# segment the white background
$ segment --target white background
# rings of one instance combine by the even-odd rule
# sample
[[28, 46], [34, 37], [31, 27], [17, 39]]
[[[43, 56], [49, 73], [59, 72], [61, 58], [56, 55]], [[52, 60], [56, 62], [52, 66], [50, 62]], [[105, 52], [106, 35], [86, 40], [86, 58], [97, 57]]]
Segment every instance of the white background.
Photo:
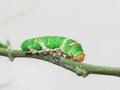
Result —
[[[6, 38], [10, 40], [13, 49], [20, 49], [20, 45], [24, 39], [35, 37], [50, 35], [55, 35], [68, 37], [76, 40], [81, 43], [86, 54], [86, 57], [84, 63], [87, 63], [97, 65], [111, 66], [116, 67], [120, 67], [120, 0], [1, 0], [0, 3], [0, 41], [5, 42]], [[86, 78], [79, 77], [70, 71], [63, 68], [44, 61], [28, 58], [16, 58], [14, 62], [9, 62], [8, 58], [0, 56], [0, 90], [88, 90], [86, 89], [93, 90], [118, 90], [120, 87], [120, 79], [119, 77], [99, 75], [90, 75]]]

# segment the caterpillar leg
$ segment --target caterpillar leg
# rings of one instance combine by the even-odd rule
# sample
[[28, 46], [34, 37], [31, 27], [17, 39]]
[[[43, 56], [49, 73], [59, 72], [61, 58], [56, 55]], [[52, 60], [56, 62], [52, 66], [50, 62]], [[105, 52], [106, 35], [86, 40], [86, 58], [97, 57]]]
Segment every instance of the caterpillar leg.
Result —
[[64, 52], [64, 48], [65, 44], [69, 39], [70, 38], [66, 38], [63, 42], [61, 46], [60, 47], [61, 51]]
[[33, 54], [37, 53], [37, 50], [32, 48], [33, 47], [29, 46], [28, 47], [30, 51], [26, 52], [28, 53], [32, 53]]
[[42, 40], [39, 39], [41, 38], [37, 38], [38, 43], [41, 45], [42, 49], [42, 50], [38, 52], [43, 52], [45, 54], [49, 52], [50, 50], [50, 49], [46, 47], [46, 46]]
[[49, 54], [53, 55], [54, 57], [58, 57], [58, 58], [62, 56], [62, 53], [60, 49], [58, 48], [54, 48], [56, 49], [49, 49]]
[[62, 56], [62, 52], [61, 49], [57, 48], [54, 49], [54, 50], [56, 54], [56, 57], [61, 57]]
[[50, 49], [49, 53], [58, 58], [63, 57], [70, 59], [71, 57], [67, 54], [60, 48], [56, 48], [54, 49]]

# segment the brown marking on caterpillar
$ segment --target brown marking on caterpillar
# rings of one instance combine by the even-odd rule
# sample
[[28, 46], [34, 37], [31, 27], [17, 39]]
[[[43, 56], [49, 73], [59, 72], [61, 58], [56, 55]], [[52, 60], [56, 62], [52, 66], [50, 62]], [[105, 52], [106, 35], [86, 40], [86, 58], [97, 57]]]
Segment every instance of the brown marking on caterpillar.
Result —
[[75, 42], [74, 42], [70, 44], [69, 47], [70, 49], [74, 46], [81, 43]]

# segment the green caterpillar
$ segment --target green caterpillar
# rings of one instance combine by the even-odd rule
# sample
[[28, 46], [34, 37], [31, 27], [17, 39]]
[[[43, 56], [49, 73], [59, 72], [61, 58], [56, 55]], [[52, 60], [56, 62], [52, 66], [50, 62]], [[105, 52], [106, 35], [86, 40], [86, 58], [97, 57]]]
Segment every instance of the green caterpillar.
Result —
[[68, 55], [73, 58], [73, 60], [80, 62], [84, 60], [85, 55], [82, 48], [80, 43], [76, 42], [75, 40], [69, 39], [65, 37], [59, 36], [42, 36], [44, 37], [39, 37], [25, 40], [22, 44], [21, 47], [23, 51], [28, 51], [29, 53], [30, 49], [32, 51], [33, 49], [37, 51], [39, 51], [49, 49], [53, 50], [58, 49], [62, 51]]

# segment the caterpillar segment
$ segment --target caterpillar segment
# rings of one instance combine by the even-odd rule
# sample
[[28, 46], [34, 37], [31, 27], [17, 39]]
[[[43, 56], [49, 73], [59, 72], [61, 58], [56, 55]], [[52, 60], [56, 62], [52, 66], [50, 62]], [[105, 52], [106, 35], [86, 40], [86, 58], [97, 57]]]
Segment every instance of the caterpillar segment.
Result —
[[64, 49], [65, 43], [68, 42], [66, 41], [70, 39], [67, 38], [65, 39], [64, 40], [60, 46], [60, 48], [64, 53]]
[[[49, 52], [49, 54], [51, 54], [56, 57], [60, 57], [62, 55], [62, 51], [64, 51], [60, 48], [56, 48], [52, 49], [47, 48], [44, 42], [39, 38], [37, 38], [38, 41], [42, 48], [43, 49], [39, 52], [43, 52], [43, 54], [45, 54]], [[48, 42], [52, 40], [49, 40], [52, 38], [50, 38], [49, 37]], [[48, 43], [47, 45], [49, 45]], [[58, 39], [59, 39], [59, 38], [58, 37]]]
[[54, 56], [59, 57], [63, 56], [64, 57], [69, 58], [74, 61], [80, 62], [84, 60], [85, 55], [82, 48], [80, 43], [79, 43], [74, 40], [59, 36], [45, 36], [43, 37], [39, 37], [25, 40], [22, 44], [21, 46], [22, 50], [27, 52], [34, 53], [40, 53], [42, 52], [44, 54], [49, 53], [53, 55]]
[[51, 49], [47, 48], [43, 41], [39, 38], [36, 38], [36, 39], [39, 44], [40, 46], [41, 44], [42, 50], [40, 51], [38, 51], [38, 53], [40, 52], [44, 52], [42, 53], [45, 54], [49, 52], [50, 50]]

